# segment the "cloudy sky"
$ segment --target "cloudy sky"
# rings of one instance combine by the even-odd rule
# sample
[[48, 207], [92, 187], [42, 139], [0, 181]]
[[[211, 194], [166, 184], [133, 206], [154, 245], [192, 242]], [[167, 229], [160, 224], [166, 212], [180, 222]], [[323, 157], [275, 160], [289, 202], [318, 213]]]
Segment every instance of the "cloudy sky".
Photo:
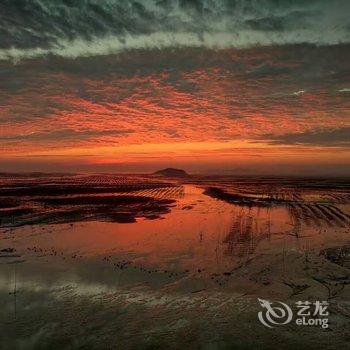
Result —
[[[324, 34], [336, 42], [318, 42], [314, 35], [322, 29], [310, 27], [314, 32], [305, 42], [301, 39], [280, 43], [289, 38], [288, 33], [295, 32], [288, 19], [294, 12], [274, 8], [258, 21], [246, 20], [244, 26], [254, 26], [254, 40], [250, 44], [239, 47], [230, 41], [219, 47], [213, 47], [205, 41], [208, 28], [202, 34], [195, 32], [196, 42], [186, 45], [177, 41], [158, 47], [140, 46], [141, 41], [148, 42], [153, 34], [147, 26], [148, 37], [137, 35], [138, 44], [115, 53], [110, 45], [112, 33], [102, 33], [99, 44], [86, 37], [72, 56], [69, 46], [57, 46], [57, 38], [49, 31], [38, 41], [23, 30], [23, 14], [16, 16], [18, 36], [8, 34], [0, 46], [0, 171], [88, 171], [149, 172], [165, 166], [181, 167], [196, 173], [350, 175], [349, 146], [350, 116], [350, 49], [343, 26], [334, 26], [344, 18], [333, 12], [331, 26], [323, 28]], [[209, 34], [218, 38], [236, 35], [225, 16], [225, 33], [220, 33], [216, 26]], [[262, 43], [256, 43], [258, 26], [264, 35]], [[316, 13], [316, 19], [323, 15], [325, 10], [318, 11], [309, 13]], [[195, 15], [191, 8], [180, 13]], [[266, 41], [271, 37], [278, 38], [277, 43]], [[39, 28], [30, 22], [32, 33]], [[284, 28], [278, 30], [278, 23], [287, 23]], [[60, 23], [57, 32], [62, 32], [64, 24]], [[115, 34], [114, 40], [121, 41], [120, 34]], [[2, 21], [7, 28], [14, 23]], [[27, 33], [27, 47], [22, 34]], [[75, 26], [70, 23], [67, 33]], [[338, 36], [334, 38], [334, 27]], [[55, 38], [55, 44], [48, 43]], [[78, 42], [73, 38], [72, 45]]]

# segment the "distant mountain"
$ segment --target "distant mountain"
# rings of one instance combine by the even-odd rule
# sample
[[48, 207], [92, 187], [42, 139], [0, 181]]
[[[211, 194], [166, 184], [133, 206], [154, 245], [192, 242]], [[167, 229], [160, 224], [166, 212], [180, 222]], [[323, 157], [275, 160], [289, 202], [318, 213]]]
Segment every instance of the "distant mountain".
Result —
[[185, 171], [181, 169], [171, 168], [167, 168], [165, 169], [159, 170], [154, 173], [154, 175], [160, 176], [171, 177], [186, 177], [190, 175]]

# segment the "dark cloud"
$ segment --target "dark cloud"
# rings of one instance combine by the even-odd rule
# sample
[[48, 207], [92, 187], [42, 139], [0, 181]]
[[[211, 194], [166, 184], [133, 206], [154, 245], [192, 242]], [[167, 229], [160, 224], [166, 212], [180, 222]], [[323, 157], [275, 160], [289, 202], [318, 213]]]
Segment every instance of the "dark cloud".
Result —
[[26, 141], [24, 140], [33, 141], [48, 141], [65, 140], [78, 139], [80, 140], [98, 136], [115, 136], [128, 134], [134, 131], [129, 129], [119, 130], [84, 130], [78, 131], [70, 129], [63, 129], [50, 132], [39, 132], [20, 135], [10, 136], [0, 136], [0, 140], [7, 141]]
[[262, 137], [262, 139], [266, 139], [269, 144], [278, 145], [295, 145], [299, 144], [304, 145], [329, 146], [330, 147], [335, 146], [346, 147], [350, 147], [350, 127], [344, 127], [331, 130], [323, 130], [309, 131], [301, 133], [289, 133], [282, 135], [277, 135], [267, 134]]

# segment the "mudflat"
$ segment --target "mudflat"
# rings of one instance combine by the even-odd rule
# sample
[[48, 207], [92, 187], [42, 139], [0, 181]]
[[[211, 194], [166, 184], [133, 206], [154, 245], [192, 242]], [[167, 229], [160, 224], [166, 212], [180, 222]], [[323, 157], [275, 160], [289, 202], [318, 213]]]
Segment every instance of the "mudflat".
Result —
[[[1, 312], [1, 348], [20, 347], [24, 344], [37, 348], [41, 346], [59, 349], [72, 342], [81, 348], [163, 348], [220, 348], [248, 347], [293, 349], [300, 344], [309, 344], [311, 348], [344, 346], [349, 336], [350, 246], [349, 209], [350, 192], [348, 179], [258, 178], [192, 176], [184, 178], [161, 178], [148, 175], [69, 175], [63, 176], [18, 177], [2, 176], [0, 190], [1, 202], [0, 297], [4, 307]], [[291, 306], [300, 301], [324, 300], [329, 303], [329, 329], [318, 326], [301, 326], [291, 323], [272, 329], [267, 328], [258, 321], [257, 314], [261, 308], [258, 299], [281, 301]], [[247, 332], [257, 334], [254, 338], [246, 336]]]

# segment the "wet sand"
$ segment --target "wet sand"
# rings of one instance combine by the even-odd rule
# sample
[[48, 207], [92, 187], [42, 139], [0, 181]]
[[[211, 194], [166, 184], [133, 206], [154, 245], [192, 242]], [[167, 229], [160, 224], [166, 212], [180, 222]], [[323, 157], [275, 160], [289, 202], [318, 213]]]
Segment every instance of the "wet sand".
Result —
[[[0, 297], [4, 306], [0, 314], [1, 326], [0, 347], [6, 349], [20, 348], [29, 349], [47, 348], [138, 349], [251, 349], [293, 349], [307, 345], [311, 349], [333, 349], [346, 346], [349, 336], [350, 242], [348, 189], [345, 184], [318, 186], [292, 181], [295, 190], [281, 191], [278, 183], [272, 181], [274, 191], [267, 191], [263, 181], [261, 186], [239, 184], [237, 179], [209, 181], [197, 178], [185, 181], [166, 179], [165, 184], [144, 189], [134, 188], [121, 192], [112, 191], [86, 194], [76, 193], [65, 196], [54, 194], [39, 196], [5, 196], [19, 202], [8, 201], [12, 209], [25, 209], [23, 202], [35, 203], [36, 218], [41, 217], [41, 207], [49, 211], [58, 206], [64, 211], [82, 201], [84, 209], [73, 221], [68, 215], [63, 222], [25, 222], [28, 218], [27, 214], [2, 221], [0, 255]], [[285, 302], [290, 305], [299, 300], [327, 300], [330, 304], [330, 328], [301, 327], [291, 323], [274, 329], [268, 329], [258, 322], [257, 314], [260, 309], [258, 298]], [[90, 214], [96, 207], [105, 205], [107, 195], [109, 206], [130, 213], [130, 206], [140, 206], [140, 200], [130, 203], [130, 198], [147, 198], [146, 203], [164, 201], [168, 209], [154, 216], [139, 207], [134, 222], [112, 222], [104, 216], [92, 217], [80, 214], [89, 206]], [[207, 194], [208, 188], [213, 186], [234, 196], [234, 201]], [[121, 204], [120, 196], [127, 196], [128, 200]], [[254, 205], [258, 198], [263, 205]]]

